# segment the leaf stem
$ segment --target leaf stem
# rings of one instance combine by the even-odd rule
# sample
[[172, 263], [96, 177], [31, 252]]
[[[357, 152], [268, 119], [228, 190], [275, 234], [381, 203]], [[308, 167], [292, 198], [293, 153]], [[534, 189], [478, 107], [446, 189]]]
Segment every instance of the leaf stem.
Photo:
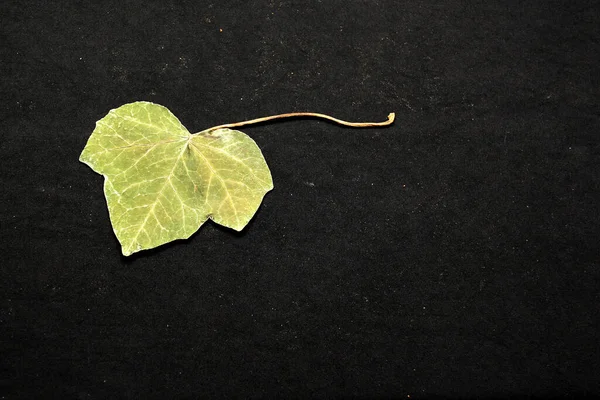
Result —
[[395, 113], [390, 113], [387, 120], [382, 122], [349, 122], [332, 117], [324, 114], [305, 112], [297, 112], [293, 113], [289, 113], [270, 116], [249, 120], [234, 123], [219, 125], [206, 130], [210, 131], [222, 128], [231, 128], [254, 124], [276, 119], [296, 117], [313, 117], [326, 119], [345, 126], [360, 128], [363, 127], [386, 126], [391, 125], [394, 121], [395, 117]]

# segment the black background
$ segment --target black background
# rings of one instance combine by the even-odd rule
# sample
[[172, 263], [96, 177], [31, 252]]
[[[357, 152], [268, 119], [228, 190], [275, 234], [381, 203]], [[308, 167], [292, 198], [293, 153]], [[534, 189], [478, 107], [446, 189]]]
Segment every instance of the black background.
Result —
[[[265, 1], [183, 2], [147, 1], [15, 2], [0, 2], [1, 161], [0, 384], [4, 398], [55, 397], [65, 398], [298, 397], [424, 397], [589, 396], [600, 393], [598, 204], [599, 190], [600, 9], [595, 1]], [[314, 111], [356, 121], [384, 120], [389, 112], [397, 112], [397, 122], [389, 128], [352, 129], [313, 119], [298, 119], [243, 128], [262, 149], [276, 183], [250, 225], [240, 234], [208, 222], [191, 238], [125, 258], [112, 231], [102, 190], [102, 178], [77, 159], [95, 125], [110, 109], [138, 99], [165, 105], [193, 132], [219, 124], [292, 111]]]

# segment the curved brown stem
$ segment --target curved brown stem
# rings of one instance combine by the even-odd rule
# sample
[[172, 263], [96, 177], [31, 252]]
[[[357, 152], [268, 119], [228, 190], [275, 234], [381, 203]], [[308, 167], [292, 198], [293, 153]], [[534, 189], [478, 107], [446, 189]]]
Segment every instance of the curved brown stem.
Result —
[[345, 126], [354, 127], [365, 127], [384, 126], [391, 125], [394, 121], [395, 117], [395, 113], [390, 113], [387, 120], [382, 122], [348, 122], [324, 114], [305, 112], [298, 112], [294, 113], [289, 113], [270, 116], [239, 122], [220, 125], [208, 129], [205, 131], [210, 131], [222, 128], [230, 128], [243, 126], [267, 121], [277, 119], [295, 117], [314, 117], [326, 119]]

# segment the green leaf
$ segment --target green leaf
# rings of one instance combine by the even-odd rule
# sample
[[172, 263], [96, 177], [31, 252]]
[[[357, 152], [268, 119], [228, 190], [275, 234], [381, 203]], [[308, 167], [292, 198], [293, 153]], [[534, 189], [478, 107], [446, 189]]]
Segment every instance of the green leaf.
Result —
[[250, 137], [239, 131], [228, 129], [217, 129], [191, 134], [166, 107], [147, 102], [134, 102], [112, 110], [98, 122], [79, 159], [105, 178], [104, 189], [112, 226], [126, 256], [138, 251], [153, 248], [177, 239], [189, 238], [208, 219], [239, 231], [245, 227], [257, 210], [265, 194], [273, 188], [272, 177], [260, 149]]

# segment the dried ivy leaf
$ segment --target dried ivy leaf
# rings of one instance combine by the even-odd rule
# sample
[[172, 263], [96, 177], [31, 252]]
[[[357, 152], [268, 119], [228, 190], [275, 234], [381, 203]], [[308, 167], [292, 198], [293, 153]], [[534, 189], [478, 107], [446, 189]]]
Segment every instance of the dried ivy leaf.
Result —
[[121, 244], [124, 255], [155, 247], [174, 240], [188, 238], [209, 218], [222, 225], [238, 230], [243, 229], [256, 212], [265, 194], [273, 188], [271, 174], [259, 148], [253, 140], [243, 133], [230, 128], [290, 117], [313, 117], [326, 119], [342, 125], [356, 128], [388, 126], [394, 122], [395, 114], [390, 113], [384, 122], [349, 122], [323, 114], [307, 112], [287, 113], [216, 126], [192, 135], [167, 108], [148, 102], [134, 102], [110, 111], [108, 115], [99, 120], [79, 159], [105, 177], [104, 190], [114, 231]]
[[260, 149], [252, 139], [240, 131], [222, 128], [191, 134], [166, 107], [147, 102], [135, 102], [114, 109], [98, 122], [80, 157], [81, 161], [105, 177], [104, 189], [113, 229], [122, 246], [122, 251], [125, 256], [141, 250], [150, 249], [175, 240], [188, 238], [208, 219], [239, 231], [245, 227], [257, 210], [265, 194], [273, 188], [272, 177]]

